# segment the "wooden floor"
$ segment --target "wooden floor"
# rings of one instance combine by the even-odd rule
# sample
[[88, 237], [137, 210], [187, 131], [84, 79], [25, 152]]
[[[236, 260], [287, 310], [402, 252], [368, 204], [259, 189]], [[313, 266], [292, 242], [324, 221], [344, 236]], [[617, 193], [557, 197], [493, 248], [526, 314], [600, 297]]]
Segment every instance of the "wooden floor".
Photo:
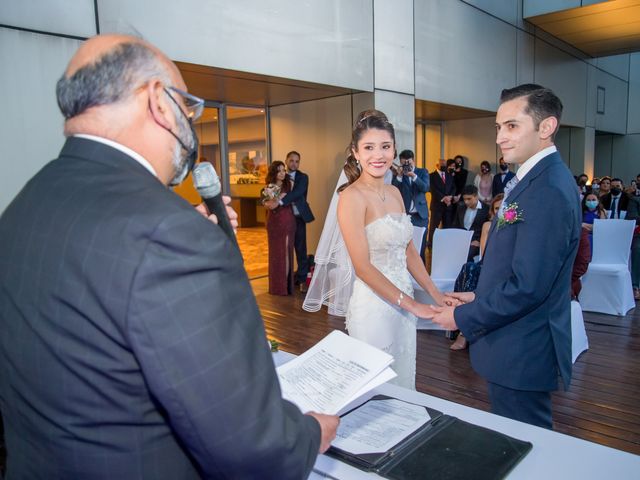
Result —
[[[553, 395], [554, 430], [570, 435], [640, 455], [640, 307], [623, 317], [585, 313], [585, 324], [590, 345], [589, 350], [580, 356], [574, 365], [572, 386], [568, 392], [558, 392]], [[483, 410], [489, 409], [485, 382], [470, 367], [468, 351], [456, 352], [449, 350], [450, 341], [441, 332], [418, 331], [417, 373], [416, 386], [419, 391]], [[266, 293], [266, 278], [252, 281], [268, 336], [279, 341], [283, 350], [298, 354], [309, 348], [334, 329], [344, 330], [344, 319], [328, 315], [325, 310], [315, 313], [309, 313], [302, 310], [303, 295], [299, 293], [289, 297], [272, 296]]]

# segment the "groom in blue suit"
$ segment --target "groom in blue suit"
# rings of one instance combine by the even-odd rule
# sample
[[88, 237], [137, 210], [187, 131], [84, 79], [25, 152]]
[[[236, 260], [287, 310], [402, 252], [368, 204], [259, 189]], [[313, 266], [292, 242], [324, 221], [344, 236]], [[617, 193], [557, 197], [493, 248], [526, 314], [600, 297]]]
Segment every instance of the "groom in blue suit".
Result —
[[581, 224], [579, 198], [572, 175], [562, 160], [553, 142], [562, 112], [562, 104], [552, 91], [537, 85], [525, 84], [502, 92], [501, 103], [496, 116], [497, 142], [507, 163], [520, 165], [515, 177], [506, 187], [503, 205], [491, 226], [481, 275], [475, 293], [451, 294], [452, 298], [465, 303], [455, 307], [435, 308], [439, 312], [433, 320], [450, 330], [459, 328], [470, 343], [470, 354], [473, 368], [487, 380], [492, 412], [507, 417], [546, 428], [552, 428], [550, 392], [557, 389], [559, 373], [567, 389], [571, 378], [571, 339], [570, 284], [572, 266], [577, 252]]
[[429, 191], [430, 183], [428, 171], [425, 169], [415, 167], [414, 153], [410, 150], [404, 150], [399, 154], [400, 166], [396, 168], [395, 174], [392, 179], [392, 184], [400, 190], [406, 212], [411, 216], [411, 221], [414, 226], [425, 228], [419, 252], [424, 263], [425, 259], [425, 250], [429, 219], [429, 212], [425, 194]]

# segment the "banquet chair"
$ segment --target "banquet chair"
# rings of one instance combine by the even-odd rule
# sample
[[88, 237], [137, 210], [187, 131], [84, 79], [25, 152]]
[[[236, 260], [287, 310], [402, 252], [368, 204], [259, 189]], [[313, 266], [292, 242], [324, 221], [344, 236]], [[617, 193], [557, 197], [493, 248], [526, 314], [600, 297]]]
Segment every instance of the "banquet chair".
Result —
[[[453, 291], [456, 279], [467, 260], [471, 239], [474, 232], [461, 229], [439, 229], [435, 230], [433, 239], [431, 277], [436, 286], [443, 292]], [[414, 282], [414, 294], [417, 301], [424, 303], [433, 304], [434, 302], [430, 295]], [[424, 319], [418, 319], [418, 329], [443, 329], [430, 320]]]
[[593, 229], [593, 255], [587, 271], [582, 278], [582, 289], [579, 296], [579, 301], [583, 311], [588, 311], [623, 316], [630, 310], [635, 307], [629, 266], [630, 250], [635, 225], [634, 221], [619, 219], [609, 219], [603, 220], [595, 219]]
[[576, 300], [571, 301], [571, 320], [572, 342], [572, 363], [575, 363], [578, 356], [589, 348], [588, 338], [587, 338], [581, 306]]

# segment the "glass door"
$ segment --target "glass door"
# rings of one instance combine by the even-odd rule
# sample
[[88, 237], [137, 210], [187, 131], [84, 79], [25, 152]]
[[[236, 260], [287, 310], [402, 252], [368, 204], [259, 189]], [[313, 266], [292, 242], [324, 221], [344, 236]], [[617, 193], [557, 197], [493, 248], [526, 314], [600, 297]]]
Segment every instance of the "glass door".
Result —
[[[197, 162], [206, 161], [212, 163], [224, 186], [224, 179], [222, 169], [222, 150], [220, 140], [220, 117], [221, 105], [211, 102], [207, 102], [205, 108], [201, 117], [195, 122], [194, 127], [199, 140], [199, 149]], [[195, 205], [201, 203], [201, 199], [193, 184], [191, 173], [180, 185], [175, 187], [174, 191], [191, 203]]]

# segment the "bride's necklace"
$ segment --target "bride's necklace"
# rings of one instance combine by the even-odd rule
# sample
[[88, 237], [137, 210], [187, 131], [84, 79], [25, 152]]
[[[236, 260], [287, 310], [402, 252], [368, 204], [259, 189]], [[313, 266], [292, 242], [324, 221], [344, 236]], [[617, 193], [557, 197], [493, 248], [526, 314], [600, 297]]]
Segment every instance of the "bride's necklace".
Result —
[[364, 185], [375, 193], [376, 193], [379, 198], [380, 198], [382, 202], [385, 202], [386, 200], [386, 195], [384, 192], [384, 185], [381, 193], [373, 187], [365, 183], [363, 183]]

